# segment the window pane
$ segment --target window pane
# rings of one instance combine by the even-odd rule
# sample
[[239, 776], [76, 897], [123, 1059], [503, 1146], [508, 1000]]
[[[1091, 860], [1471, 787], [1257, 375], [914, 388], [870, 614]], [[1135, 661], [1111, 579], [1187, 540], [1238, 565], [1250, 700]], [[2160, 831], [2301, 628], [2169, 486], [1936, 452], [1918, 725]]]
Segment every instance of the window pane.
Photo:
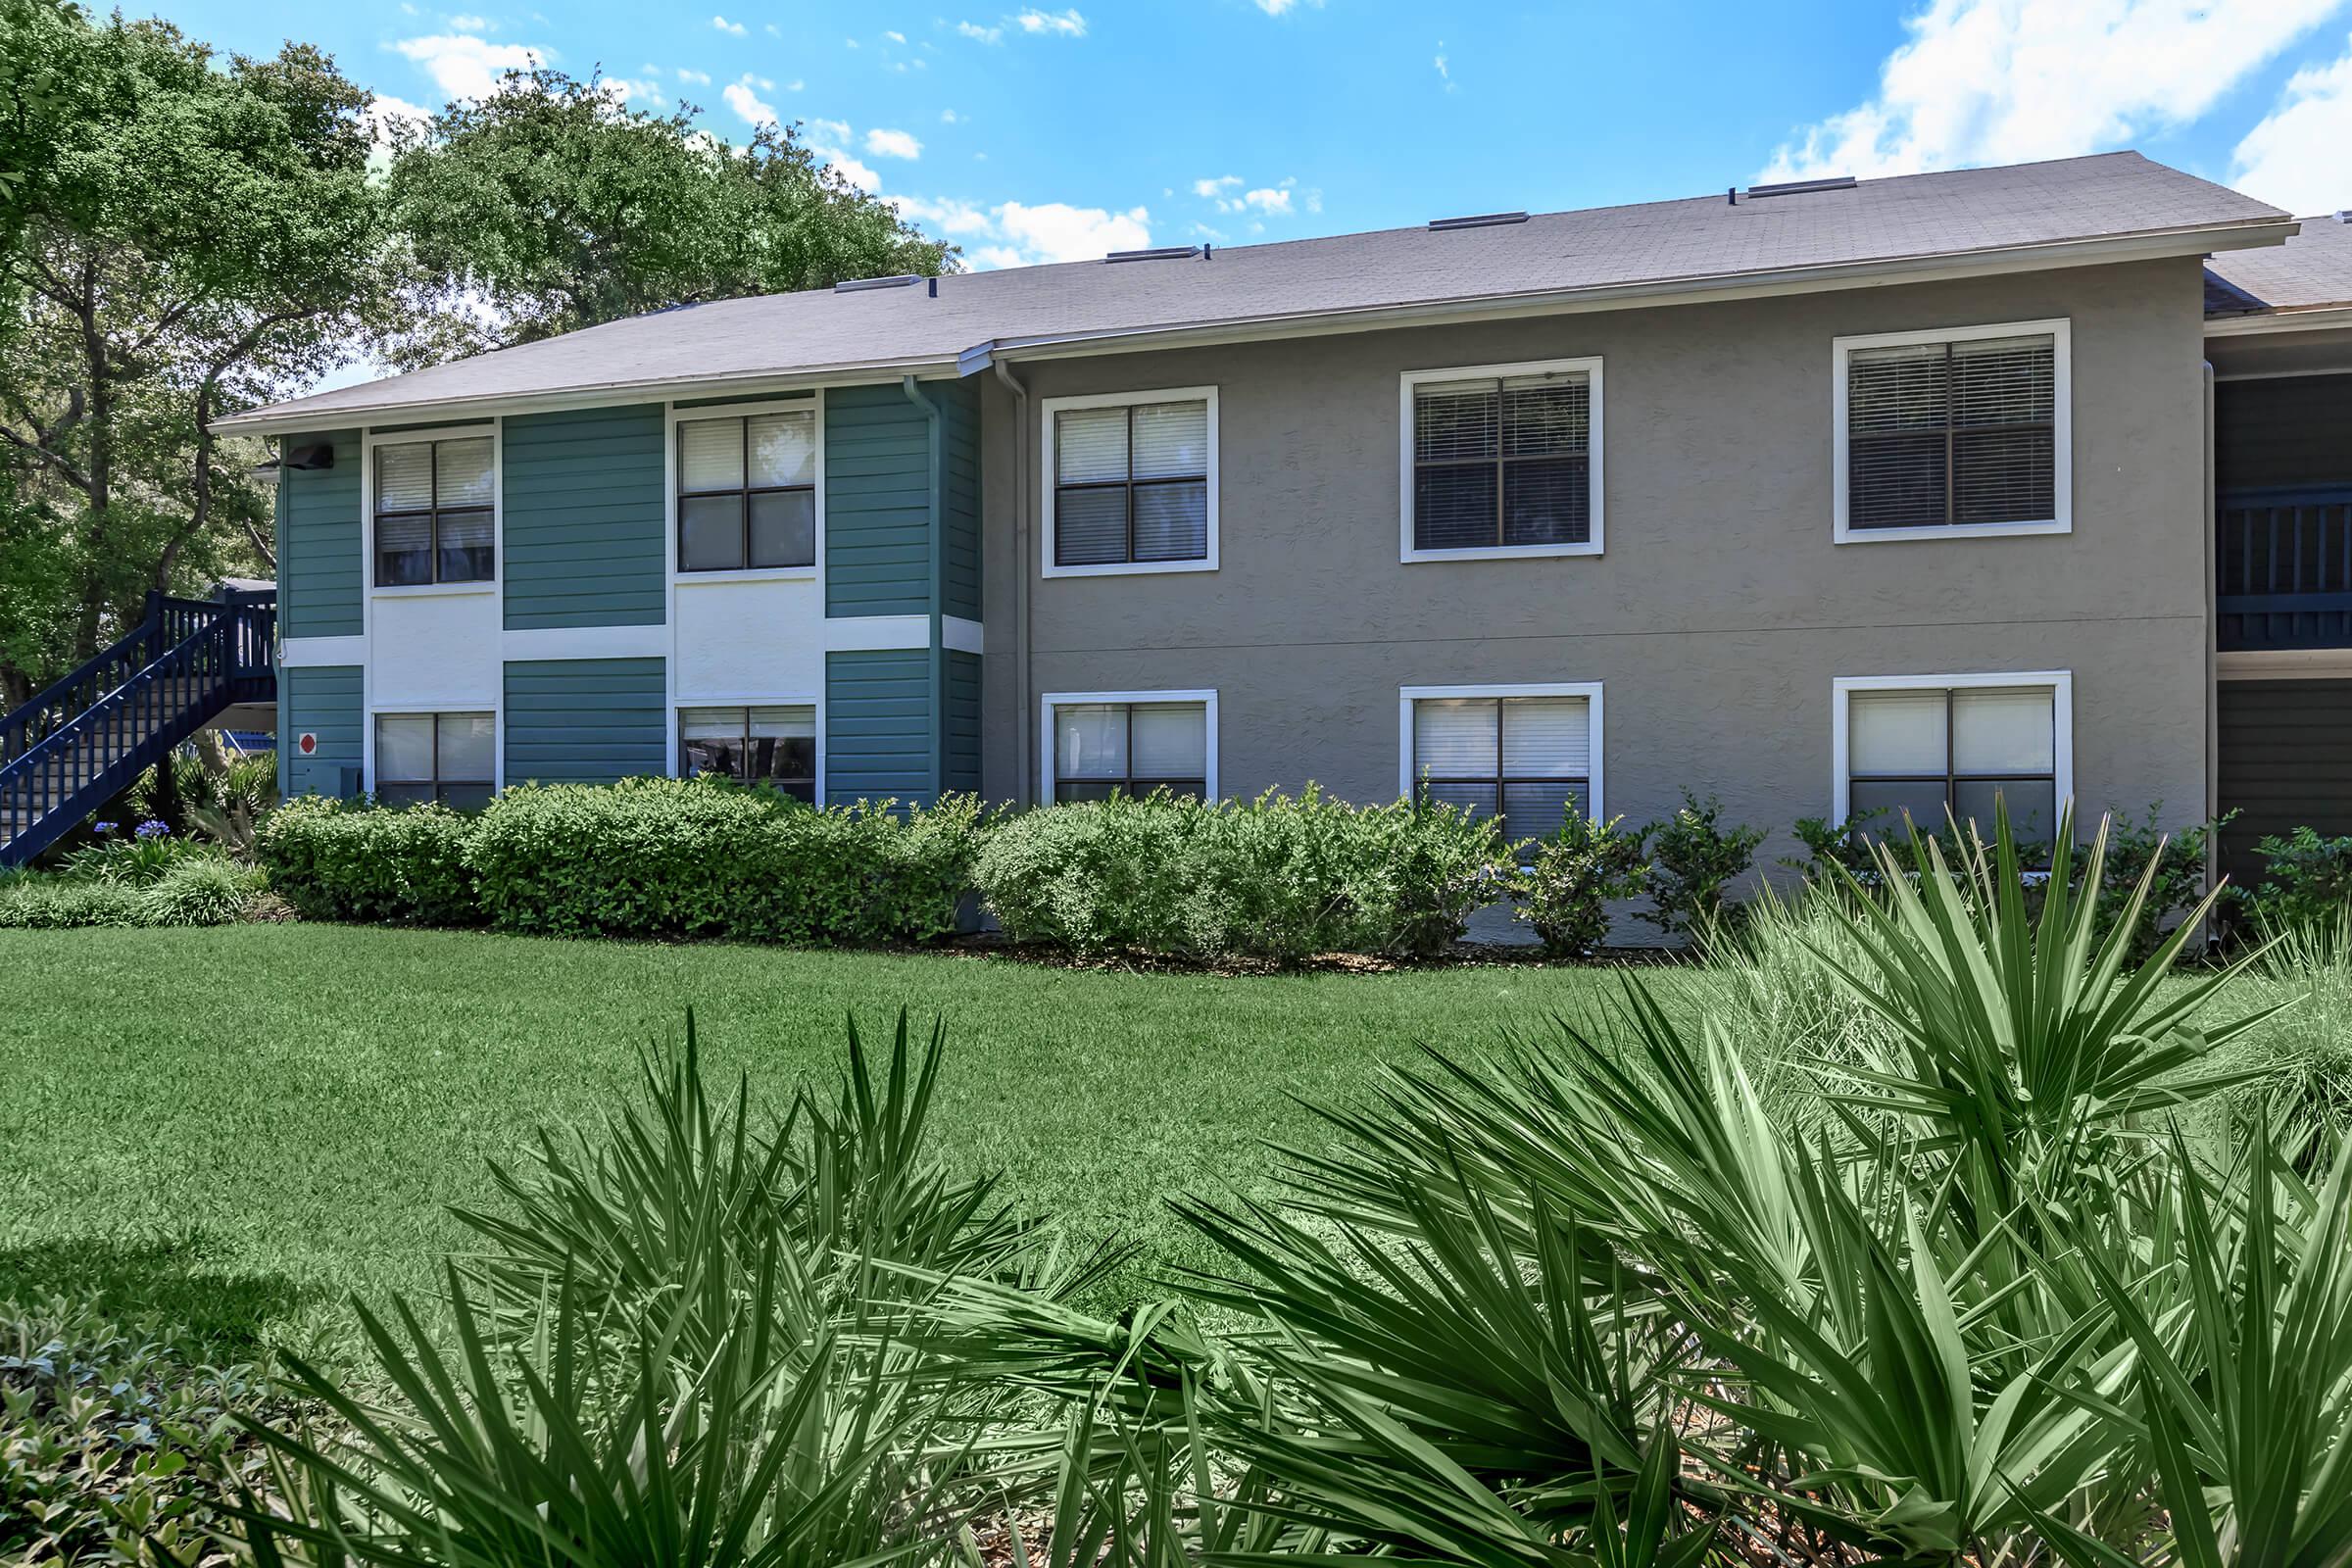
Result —
[[2055, 418], [2054, 338], [2045, 335], [1957, 342], [1952, 345], [1952, 422], [1956, 425], [2049, 423]]
[[1056, 479], [1062, 483], [1122, 480], [1128, 477], [1128, 410], [1121, 408], [1067, 410], [1056, 415]]
[[1586, 809], [1587, 790], [1582, 783], [1554, 782], [1532, 783], [1520, 782], [1503, 786], [1504, 836], [1514, 840], [1549, 835], [1558, 830], [1570, 811], [1582, 812]]
[[465, 810], [481, 809], [489, 805], [493, 794], [492, 786], [486, 783], [443, 785], [439, 792], [439, 799], [452, 809]]
[[746, 710], [741, 708], [726, 707], [682, 709], [678, 714], [681, 739], [696, 740], [713, 739], [730, 740], [739, 739], [745, 730]]
[[1132, 746], [1131, 772], [1138, 778], [1195, 778], [1206, 776], [1206, 712], [1204, 704], [1138, 704], [1132, 708]]
[[807, 767], [797, 775], [771, 780], [781, 793], [791, 798], [813, 806], [815, 802], [815, 792], [813, 762], [813, 743], [809, 743], [809, 758]]
[[1127, 561], [1127, 489], [1123, 486], [1059, 490], [1055, 496], [1054, 560], [1059, 566], [1121, 563]]
[[439, 523], [438, 577], [443, 582], [490, 581], [495, 577], [495, 529], [493, 513], [485, 512], [441, 513]]
[[1414, 425], [1415, 457], [1420, 462], [1492, 458], [1498, 455], [1499, 383], [1494, 379], [1459, 382], [1423, 383], [1415, 387]]
[[1431, 803], [1473, 808], [1481, 818], [1494, 818], [1497, 813], [1497, 790], [1494, 783], [1456, 782], [1425, 782], [1419, 785], [1421, 799]]
[[1990, 843], [1996, 828], [1995, 797], [2006, 803], [2014, 835], [2021, 844], [2047, 845], [2053, 840], [2057, 816], [2054, 785], [2045, 781], [1961, 781], [1954, 788], [1955, 812], [1964, 820], [1975, 820], [1981, 837]]
[[495, 777], [493, 719], [488, 713], [450, 713], [440, 715], [438, 727], [438, 777], [444, 781], [490, 781]]
[[1943, 774], [1945, 770], [1945, 692], [1938, 689], [1857, 693], [1849, 695], [1848, 769], [1856, 777], [1871, 774]]
[[751, 527], [750, 565], [765, 567], [812, 565], [814, 558], [814, 497], [812, 489], [755, 494], [749, 498]]
[[1205, 400], [1180, 403], [1141, 406], [1133, 411], [1132, 439], [1132, 471], [1135, 478], [1204, 476], [1207, 472], [1207, 416]]
[[434, 504], [443, 511], [465, 508], [489, 508], [493, 503], [493, 440], [487, 437], [436, 442], [433, 448], [437, 472], [437, 491]]
[[679, 564], [682, 570], [735, 569], [743, 567], [743, 498], [737, 495], [679, 499], [680, 527]]
[[739, 734], [724, 737], [687, 739], [681, 741], [681, 772], [689, 777], [707, 774], [739, 779], [742, 775], [743, 747]]
[[379, 715], [375, 766], [378, 784], [431, 780], [434, 776], [435, 748], [433, 715], [427, 714]]
[[1503, 384], [1501, 395], [1503, 455], [1551, 457], [1586, 454], [1589, 447], [1590, 381], [1583, 372], [1515, 378]]
[[1206, 486], [1201, 482], [1141, 484], [1134, 489], [1134, 559], [1139, 562], [1205, 560], [1207, 552]]
[[1510, 545], [1581, 544], [1591, 541], [1590, 493], [1588, 459], [1578, 458], [1511, 462], [1504, 466], [1505, 499], [1504, 543]]
[[1941, 781], [1914, 782], [1874, 781], [1855, 778], [1849, 786], [1849, 814], [1866, 818], [1865, 831], [1873, 837], [1900, 837], [1904, 832], [1905, 811], [1923, 833], [1940, 833], [1946, 826], [1945, 793]]
[[1949, 520], [1947, 437], [1941, 433], [1853, 440], [1849, 450], [1848, 524], [1856, 529], [1942, 525]]
[[813, 485], [815, 477], [814, 416], [812, 411], [797, 411], [752, 417], [748, 422], [751, 451], [750, 484], [755, 487], [777, 487]]
[[429, 514], [393, 517], [380, 515], [375, 521], [376, 582], [383, 587], [430, 583], [433, 577], [432, 521]]
[[1502, 772], [1505, 777], [1557, 779], [1582, 778], [1590, 775], [1589, 700], [1581, 698], [1514, 698], [1501, 701]]
[[1415, 702], [1415, 777], [1459, 777], [1492, 779], [1496, 776], [1498, 703], [1493, 699], [1426, 699]]
[[1954, 438], [1954, 520], [1964, 523], [2047, 520], [2055, 516], [2054, 433], [2048, 429], [1961, 431]]
[[2053, 693], [2046, 689], [1962, 689], [1952, 693], [1954, 772], [1970, 774], [2052, 773], [2055, 763]]
[[706, 491], [739, 489], [744, 483], [743, 420], [737, 417], [684, 422], [680, 426], [680, 484], [683, 491]]
[[414, 783], [399, 783], [380, 779], [374, 794], [379, 804], [397, 807], [430, 802], [436, 799], [436, 787], [429, 782]]
[[1071, 705], [1055, 708], [1056, 777], [1060, 779], [1120, 778], [1127, 777], [1127, 709], [1119, 705]]
[[1122, 781], [1062, 781], [1056, 783], [1054, 798], [1057, 803], [1065, 804], [1105, 801], [1125, 791], [1125, 785]]
[[431, 442], [377, 447], [373, 508], [377, 513], [428, 511], [431, 507], [433, 451]]
[[774, 706], [750, 709], [748, 718], [748, 733], [755, 738], [777, 738], [813, 739], [815, 732], [813, 708], [806, 706]]
[[1855, 434], [1941, 428], [1947, 422], [1946, 349], [1940, 342], [1855, 350], [1848, 357], [1848, 428]]
[[1498, 544], [1496, 501], [1496, 469], [1489, 464], [1458, 466], [1424, 466], [1415, 475], [1415, 549], [1426, 550], [1490, 547]]

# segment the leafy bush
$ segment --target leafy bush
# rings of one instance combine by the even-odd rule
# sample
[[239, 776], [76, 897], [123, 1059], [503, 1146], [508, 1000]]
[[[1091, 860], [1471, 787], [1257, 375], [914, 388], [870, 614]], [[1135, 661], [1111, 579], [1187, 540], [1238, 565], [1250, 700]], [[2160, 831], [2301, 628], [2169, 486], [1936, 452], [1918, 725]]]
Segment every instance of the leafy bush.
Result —
[[61, 874], [71, 878], [128, 886], [142, 886], [153, 883], [172, 867], [190, 859], [221, 859], [222, 852], [216, 847], [164, 833], [141, 836], [128, 835], [103, 840], [77, 850], [66, 858], [59, 869]]
[[1711, 795], [1702, 802], [1686, 789], [1683, 805], [1670, 818], [1643, 826], [1639, 835], [1649, 842], [1652, 867], [1647, 886], [1653, 908], [1642, 913], [1667, 935], [1700, 935], [1729, 916], [1723, 890], [1749, 869], [1763, 830], [1742, 825], [1724, 827], [1721, 802]]
[[2246, 989], [2256, 998], [2280, 1009], [2241, 1043], [2232, 1062], [2248, 1076], [2230, 1090], [2231, 1106], [2245, 1125], [2273, 1124], [2281, 1143], [2295, 1153], [2331, 1147], [2352, 1130], [2352, 909], [2340, 909], [2328, 919], [2276, 930], [2246, 978]]
[[42, 929], [98, 926], [132, 926], [146, 924], [143, 889], [120, 883], [38, 874], [20, 878], [0, 886], [0, 928]]
[[1296, 798], [1270, 791], [1250, 802], [1204, 803], [1166, 794], [1045, 808], [1008, 819], [995, 833], [975, 865], [975, 878], [989, 908], [1015, 941], [1052, 943], [1081, 953], [1115, 952], [1295, 962], [1320, 953], [1430, 953], [1457, 939], [1474, 907], [1500, 893], [1504, 855], [1493, 821], [1444, 806], [1407, 803], [1355, 808], [1310, 788]]
[[564, 935], [727, 937], [746, 941], [845, 945], [930, 941], [955, 930], [980, 843], [995, 820], [969, 796], [949, 796], [935, 806], [901, 808], [892, 800], [817, 810], [767, 789], [745, 789], [718, 779], [633, 778], [612, 786], [525, 785], [507, 790], [480, 815], [466, 851], [484, 916], [499, 929]]
[[2265, 836], [2255, 847], [2267, 863], [2261, 882], [2246, 901], [2258, 922], [2275, 929], [2321, 926], [2333, 922], [2352, 903], [2352, 837], [2324, 838], [2311, 826], [2301, 826], [2286, 837]]
[[434, 925], [477, 924], [482, 917], [466, 856], [477, 819], [429, 803], [391, 808], [305, 796], [281, 806], [265, 819], [256, 835], [256, 853], [271, 888], [307, 918]]
[[141, 892], [141, 911], [144, 923], [159, 926], [206, 926], [231, 923], [241, 918], [249, 903], [260, 891], [260, 874], [238, 866], [220, 857], [188, 857], [172, 866]]
[[1619, 831], [1620, 817], [1598, 824], [1581, 812], [1570, 811], [1557, 831], [1520, 846], [1512, 884], [1516, 905], [1513, 917], [1532, 926], [1548, 957], [1587, 957], [1605, 941], [1608, 929], [1606, 903], [1640, 894], [1650, 880], [1641, 833]]

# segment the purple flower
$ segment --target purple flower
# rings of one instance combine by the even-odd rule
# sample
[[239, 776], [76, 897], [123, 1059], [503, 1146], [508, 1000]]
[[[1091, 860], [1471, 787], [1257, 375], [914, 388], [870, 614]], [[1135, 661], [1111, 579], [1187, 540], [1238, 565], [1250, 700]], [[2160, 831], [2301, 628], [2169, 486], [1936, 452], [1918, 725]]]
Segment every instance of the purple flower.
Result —
[[139, 823], [135, 830], [136, 837], [142, 840], [146, 840], [170, 836], [172, 830], [166, 821], [155, 818], [150, 818]]
[[94, 823], [94, 829], [95, 833], [102, 836], [112, 832], [120, 825], [114, 821], [99, 821]]

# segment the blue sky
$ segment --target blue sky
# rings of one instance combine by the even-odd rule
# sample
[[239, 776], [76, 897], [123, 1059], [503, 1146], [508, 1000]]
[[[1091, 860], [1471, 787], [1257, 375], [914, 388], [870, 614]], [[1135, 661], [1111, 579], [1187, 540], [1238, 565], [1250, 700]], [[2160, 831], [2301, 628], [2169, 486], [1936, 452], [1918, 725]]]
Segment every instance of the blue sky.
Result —
[[468, 1], [452, 11], [423, 0], [173, 0], [161, 14], [217, 46], [267, 53], [289, 35], [322, 44], [395, 115], [480, 91], [497, 71], [534, 56], [580, 75], [599, 66], [633, 102], [664, 109], [689, 100], [715, 134], [740, 138], [760, 116], [798, 122], [828, 159], [985, 266], [1094, 257], [1110, 248], [1212, 239], [1233, 244], [1420, 222], [1433, 217], [1503, 209], [1553, 210], [1711, 192], [1756, 179], [1837, 172], [1869, 175], [2130, 147], [2304, 213], [2352, 207], [2352, 0], [1936, 0], [1924, 7], [1846, 4], [1432, 4], [1425, 0], [1051, 0], [1008, 6], [1002, 0], [703, 0], [699, 5]]

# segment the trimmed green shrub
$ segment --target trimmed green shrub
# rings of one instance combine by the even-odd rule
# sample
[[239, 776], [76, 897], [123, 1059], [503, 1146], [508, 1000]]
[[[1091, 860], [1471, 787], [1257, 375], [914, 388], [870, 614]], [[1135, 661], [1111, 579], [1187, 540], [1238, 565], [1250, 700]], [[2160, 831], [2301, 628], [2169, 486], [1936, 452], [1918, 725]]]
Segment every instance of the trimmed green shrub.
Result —
[[2246, 901], [2258, 922], [2276, 928], [2331, 923], [2352, 905], [2352, 837], [2324, 838], [2311, 826], [2301, 826], [2286, 837], [2267, 836], [2257, 842], [2256, 851], [2266, 861], [2263, 879]]
[[1532, 926], [1548, 957], [1587, 957], [1604, 942], [1608, 929], [1606, 902], [1633, 897], [1648, 884], [1650, 872], [1640, 832], [1621, 832], [1622, 816], [1597, 823], [1580, 812], [1570, 811], [1557, 831], [1519, 847], [1517, 868], [1512, 885], [1516, 899], [1514, 917]]
[[1457, 939], [1474, 907], [1500, 895], [1505, 854], [1493, 821], [1448, 807], [1406, 803], [1356, 808], [1310, 788], [1296, 798], [1270, 791], [1250, 802], [1207, 803], [1165, 793], [1041, 808], [1007, 820], [992, 837], [977, 862], [976, 880], [990, 909], [1015, 941], [1054, 944], [1082, 953], [1125, 952], [1216, 959], [1250, 958], [1292, 963], [1320, 953], [1428, 954]]
[[972, 797], [951, 796], [931, 808], [901, 808], [892, 800], [817, 810], [767, 789], [746, 789], [715, 779], [633, 778], [612, 786], [525, 785], [507, 790], [479, 816], [467, 852], [483, 917], [499, 929], [563, 935], [701, 936], [792, 944], [842, 945], [929, 941], [952, 931], [989, 817]]
[[1711, 795], [1702, 801], [1686, 789], [1683, 804], [1670, 818], [1643, 826], [1639, 837], [1649, 842], [1652, 864], [1647, 887], [1654, 907], [1642, 913], [1667, 935], [1699, 935], [1734, 911], [1726, 909], [1724, 891], [1728, 884], [1749, 869], [1763, 830], [1743, 825], [1723, 826], [1721, 801]]
[[59, 866], [59, 874], [78, 880], [99, 881], [127, 886], [142, 886], [155, 882], [172, 867], [191, 859], [223, 860], [225, 853], [217, 846], [164, 833], [147, 837], [120, 836], [84, 846], [67, 857]]
[[261, 873], [237, 865], [220, 857], [187, 857], [172, 866], [140, 893], [140, 911], [144, 923], [160, 926], [205, 926], [234, 923], [260, 889]]
[[31, 875], [0, 885], [0, 928], [48, 929], [99, 926], [132, 926], [146, 924], [143, 889], [120, 883], [48, 875]]
[[307, 918], [437, 925], [477, 924], [483, 916], [465, 856], [478, 819], [430, 803], [393, 808], [306, 797], [282, 805], [265, 819], [256, 836], [256, 853], [272, 888]]

